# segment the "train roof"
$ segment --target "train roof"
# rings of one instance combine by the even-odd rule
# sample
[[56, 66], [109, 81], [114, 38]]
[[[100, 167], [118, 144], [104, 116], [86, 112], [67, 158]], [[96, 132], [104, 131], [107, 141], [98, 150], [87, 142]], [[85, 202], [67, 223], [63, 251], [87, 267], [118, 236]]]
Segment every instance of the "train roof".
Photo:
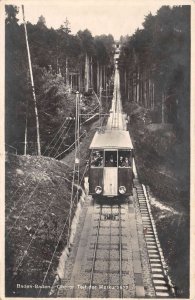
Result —
[[133, 149], [133, 147], [131, 139], [128, 131], [122, 130], [106, 130], [103, 132], [96, 132], [89, 148], [92, 149], [114, 149]]

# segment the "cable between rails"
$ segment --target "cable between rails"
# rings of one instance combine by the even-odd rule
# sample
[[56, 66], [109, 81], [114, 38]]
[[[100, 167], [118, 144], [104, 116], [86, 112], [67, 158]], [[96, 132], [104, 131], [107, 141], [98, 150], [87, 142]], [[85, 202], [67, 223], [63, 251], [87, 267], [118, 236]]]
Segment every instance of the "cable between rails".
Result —
[[[97, 253], [98, 242], [99, 238], [100, 225], [101, 221], [102, 209], [102, 204], [100, 207], [100, 213], [98, 225], [96, 239], [95, 245], [93, 253], [93, 258], [92, 267], [90, 275], [89, 287], [91, 287], [93, 282], [93, 278], [95, 266], [96, 257]], [[92, 289], [90, 288], [89, 288], [87, 297], [90, 298], [91, 298], [91, 293]]]
[[[110, 228], [109, 243], [109, 249], [108, 264], [108, 285], [110, 285], [110, 265], [111, 249], [111, 242], [112, 238], [111, 240], [112, 232], [112, 218], [110, 218]], [[109, 289], [107, 289], [107, 298], [109, 298]], [[113, 212], [113, 209], [112, 204], [111, 206], [111, 217]]]
[[120, 269], [119, 278], [119, 294], [120, 298], [123, 298], [123, 290], [122, 286], [123, 282], [122, 275], [122, 234], [121, 217], [121, 207], [119, 204], [119, 271]]

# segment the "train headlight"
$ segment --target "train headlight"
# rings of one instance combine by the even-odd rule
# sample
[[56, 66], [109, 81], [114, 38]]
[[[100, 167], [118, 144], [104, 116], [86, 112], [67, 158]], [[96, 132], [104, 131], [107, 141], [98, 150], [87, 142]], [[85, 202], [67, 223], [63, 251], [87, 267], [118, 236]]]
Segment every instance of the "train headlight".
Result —
[[126, 187], [124, 186], [120, 186], [119, 189], [119, 193], [121, 194], [125, 194], [126, 190]]
[[100, 186], [96, 186], [95, 189], [95, 193], [97, 194], [101, 194], [102, 190], [102, 187]]

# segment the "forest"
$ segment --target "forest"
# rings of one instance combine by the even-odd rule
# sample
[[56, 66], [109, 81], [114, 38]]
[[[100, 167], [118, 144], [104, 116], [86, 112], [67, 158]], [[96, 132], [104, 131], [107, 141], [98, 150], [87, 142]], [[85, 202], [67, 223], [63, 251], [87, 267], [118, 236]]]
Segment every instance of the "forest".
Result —
[[120, 66], [121, 74], [121, 82], [124, 101], [132, 101], [145, 108], [150, 111], [153, 123], [171, 123], [181, 137], [185, 136], [189, 137], [189, 129], [190, 87], [190, 6], [163, 6], [157, 11], [156, 15], [148, 14], [143, 23], [143, 29], [137, 29], [135, 33], [131, 36], [121, 37], [122, 50]]
[[[40, 126], [40, 135], [42, 154], [54, 156], [54, 152], [51, 154], [51, 149], [47, 147], [66, 118], [74, 117], [75, 111], [75, 93], [77, 90], [84, 95], [83, 102], [92, 100], [94, 91], [99, 95], [101, 86], [104, 93], [111, 84], [111, 77], [113, 70], [114, 39], [112, 35], [92, 36], [91, 32], [87, 29], [83, 31], [79, 30], [76, 35], [71, 34], [71, 28], [69, 20], [65, 16], [65, 20], [59, 29], [47, 28], [44, 16], [40, 16], [36, 25], [27, 22], [28, 39], [31, 57], [38, 114]], [[27, 130], [27, 154], [33, 155], [37, 154], [35, 115], [34, 108], [25, 37], [24, 25], [19, 23], [17, 17], [19, 10], [18, 6], [6, 5], [5, 36], [5, 121], [6, 150], [20, 154], [24, 154], [24, 150], [25, 130]], [[60, 151], [66, 149], [66, 144], [71, 142], [71, 138], [74, 134], [73, 121], [65, 142], [61, 136], [58, 143], [57, 148], [62, 144]]]
[[[138, 28], [132, 36], [121, 36], [120, 40], [121, 50], [119, 61], [121, 88], [123, 102], [127, 104], [133, 102], [147, 109], [150, 114], [153, 123], [171, 123], [177, 135], [187, 145], [189, 141], [190, 107], [190, 6], [162, 6], [155, 15], [149, 14], [145, 17], [142, 30]], [[100, 86], [105, 91], [110, 88], [114, 66], [114, 39], [112, 35], [102, 35], [93, 37], [89, 30], [79, 31], [75, 35], [71, 33], [70, 23], [67, 17], [59, 29], [48, 28], [44, 16], [40, 16], [36, 25], [27, 22], [27, 29], [32, 62], [40, 126], [42, 154], [49, 155], [46, 146], [53, 138], [57, 130], [66, 118], [74, 117], [75, 111], [75, 92], [78, 90], [88, 97], [83, 98], [87, 105], [93, 108], [92, 91], [100, 95]], [[5, 127], [6, 145], [9, 150], [16, 148], [18, 154], [24, 154], [24, 140], [25, 130], [28, 129], [28, 145], [27, 154], [37, 154], [36, 143], [36, 126], [25, 38], [24, 25], [18, 22], [17, 15], [19, 10], [18, 6], [6, 5], [5, 34]], [[65, 149], [67, 144], [71, 143], [73, 132], [73, 125], [67, 139], [58, 141], [62, 146], [60, 150]]]

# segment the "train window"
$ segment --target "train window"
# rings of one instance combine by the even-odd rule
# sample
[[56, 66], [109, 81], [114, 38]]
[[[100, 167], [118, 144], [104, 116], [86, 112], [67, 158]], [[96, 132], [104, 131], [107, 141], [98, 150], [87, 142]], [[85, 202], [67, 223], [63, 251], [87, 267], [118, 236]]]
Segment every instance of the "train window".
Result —
[[92, 150], [91, 155], [91, 166], [94, 167], [103, 167], [103, 151], [96, 150]]
[[130, 150], [119, 150], [118, 153], [118, 167], [131, 167], [131, 160], [132, 154]]
[[105, 151], [105, 167], [117, 167], [117, 151]]

